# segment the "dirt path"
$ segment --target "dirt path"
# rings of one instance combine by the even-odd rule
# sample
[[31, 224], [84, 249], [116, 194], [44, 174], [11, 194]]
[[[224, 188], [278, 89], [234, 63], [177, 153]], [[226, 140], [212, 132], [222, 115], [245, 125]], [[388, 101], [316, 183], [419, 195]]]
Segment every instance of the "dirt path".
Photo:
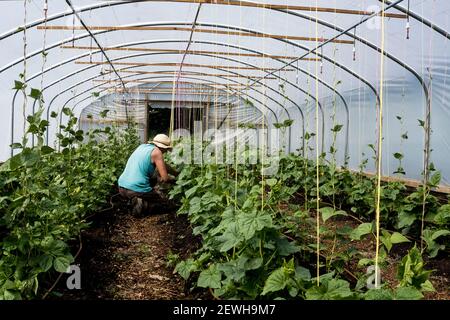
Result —
[[185, 288], [185, 283], [183, 279], [172, 273], [173, 267], [167, 266], [168, 254], [177, 254], [183, 259], [196, 249], [198, 242], [192, 235], [189, 224], [184, 216], [177, 216], [173, 213], [152, 215], [138, 218], [122, 211], [103, 213], [97, 216], [91, 227], [83, 233], [83, 250], [76, 262], [80, 265], [82, 280], [82, 290], [69, 290], [65, 288], [66, 277], [63, 277], [51, 296], [66, 299], [179, 299], [197, 299], [202, 293], [189, 293], [189, 288]]

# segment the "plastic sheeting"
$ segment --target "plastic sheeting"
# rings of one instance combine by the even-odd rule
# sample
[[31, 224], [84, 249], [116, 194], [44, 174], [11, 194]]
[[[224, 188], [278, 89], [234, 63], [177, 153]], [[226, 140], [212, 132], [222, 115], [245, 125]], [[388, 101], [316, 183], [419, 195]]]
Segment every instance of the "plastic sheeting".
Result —
[[[139, 64], [127, 70], [150, 72], [176, 72], [180, 67], [164, 63], [184, 63], [183, 71], [197, 72], [199, 79], [225, 84], [232, 81], [249, 85], [248, 98], [267, 120], [269, 127], [286, 119], [295, 120], [289, 131], [289, 149], [293, 151], [303, 146], [305, 132], [317, 133], [323, 150], [328, 151], [332, 142], [332, 129], [337, 123], [343, 126], [336, 139], [337, 159], [342, 165], [347, 155], [350, 168], [356, 169], [365, 158], [369, 159], [366, 170], [373, 171], [372, 151], [368, 145], [377, 143], [377, 99], [380, 89], [380, 75], [381, 17], [374, 17], [337, 39], [355, 41], [355, 45], [329, 42], [317, 52], [322, 57], [321, 61], [300, 60], [289, 66], [290, 71], [269, 71], [250, 69], [230, 69], [226, 67], [240, 67], [277, 70], [289, 62], [315, 48], [316, 42], [296, 39], [292, 37], [331, 38], [359, 23], [366, 16], [329, 12], [271, 9], [231, 5], [203, 4], [198, 12], [199, 3], [172, 1], [100, 1], [72, 0], [73, 5], [87, 26], [127, 26], [168, 27], [163, 30], [91, 30], [102, 47], [160, 49], [152, 51], [105, 50], [117, 70], [132, 66], [123, 63]], [[384, 88], [383, 175], [393, 175], [399, 164], [393, 153], [403, 153], [402, 165], [408, 178], [420, 180], [423, 168], [424, 132], [418, 120], [424, 121], [427, 104], [427, 90], [431, 107], [431, 161], [442, 174], [442, 183], [450, 186], [450, 142], [449, 138], [450, 108], [448, 100], [450, 51], [448, 34], [450, 2], [442, 0], [405, 0], [386, 12], [401, 14], [409, 7], [409, 22], [401, 18], [386, 18]], [[99, 74], [111, 68], [105, 64], [79, 64], [74, 61], [105, 63], [105, 59], [99, 50], [60, 48], [61, 43], [67, 46], [96, 47], [85, 30], [70, 30], [74, 26], [80, 26], [63, 0], [49, 0], [49, 26], [66, 26], [69, 30], [46, 30], [47, 60], [44, 67], [44, 96], [47, 108], [57, 112], [66, 105], [80, 114], [99, 97], [92, 96], [98, 79], [117, 79], [114, 73]], [[1, 1], [0, 40], [2, 44], [0, 74], [0, 100], [2, 107], [0, 146], [0, 162], [10, 156], [11, 131], [18, 142], [23, 132], [23, 99], [19, 94], [14, 101], [13, 83], [23, 71], [23, 32], [13, 33], [25, 22], [23, 1]], [[27, 29], [27, 76], [30, 87], [40, 87], [44, 30], [38, 30], [37, 25]], [[319, 0], [317, 6], [343, 9], [377, 11], [381, 9], [383, 0]], [[27, 23], [43, 19], [44, 0], [34, 0], [27, 4]], [[316, 1], [266, 1], [252, 2], [313, 7]], [[320, 107], [320, 127], [315, 127], [316, 98]], [[142, 79], [150, 75], [120, 72], [131, 79]], [[190, 33], [197, 12], [196, 28], [211, 31]], [[50, 142], [57, 131], [57, 122], [51, 122]], [[247, 76], [268, 77], [260, 81], [248, 80]], [[30, 99], [24, 114], [33, 112]], [[189, 53], [182, 59], [190, 39]], [[266, 35], [284, 35], [290, 38], [270, 37]], [[247, 36], [264, 33], [264, 37]], [[255, 57], [259, 53], [272, 57]], [[406, 35], [409, 24], [409, 40]], [[388, 5], [395, 1], [384, 1]]]

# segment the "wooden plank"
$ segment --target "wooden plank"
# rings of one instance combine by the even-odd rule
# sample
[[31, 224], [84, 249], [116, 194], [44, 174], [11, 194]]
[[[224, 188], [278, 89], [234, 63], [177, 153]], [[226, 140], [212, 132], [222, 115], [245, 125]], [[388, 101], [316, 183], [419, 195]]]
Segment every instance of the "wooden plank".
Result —
[[[137, 90], [135, 91], [131, 90], [115, 89], [111, 88], [113, 89], [107, 89], [108, 92], [115, 93], [127, 93], [148, 94], [166, 94], [170, 95], [174, 94], [172, 90], [160, 91], [152, 90], [154, 91], [148, 90]], [[237, 95], [236, 93], [232, 93], [228, 94], [213, 92], [215, 91], [212, 91], [208, 92], [183, 92], [182, 95], [202, 95], [228, 97], [233, 97]], [[105, 89], [107, 88], [102, 88]]]
[[[408, 179], [399, 177], [391, 176], [382, 176], [381, 179], [384, 182], [400, 182], [404, 184], [409, 187], [416, 188], [423, 184], [421, 181], [412, 179]], [[432, 190], [439, 193], [441, 193], [450, 194], [450, 186], [440, 185], [436, 188]], [[351, 172], [355, 174], [361, 174], [367, 177], [376, 177], [376, 173], [370, 172], [362, 172], [355, 170], [348, 170]]]
[[[198, 64], [191, 64], [183, 63], [182, 65], [183, 67], [202, 68], [222, 69], [239, 70], [245, 70], [268, 71], [277, 71], [280, 69], [268, 68], [247, 67], [233, 66], [206, 65]], [[178, 67], [182, 64], [178, 63], [150, 63], [128, 62], [113, 62], [114, 65], [118, 65], [141, 66], [165, 66]], [[75, 61], [75, 64], [94, 64], [96, 65], [109, 64], [109, 62], [83, 61]], [[294, 69], [283, 69], [283, 71], [294, 71]]]
[[[330, 13], [340, 14], [359, 15], [371, 15], [376, 13], [372, 11], [362, 10], [346, 9], [325, 7], [307, 6], [291, 5], [281, 4], [259, 3], [235, 0], [173, 0], [170, 2], [189, 3], [220, 5], [224, 5], [244, 7], [249, 7], [267, 9], [289, 10], [296, 11], [305, 11], [315, 13], [315, 12]], [[407, 15], [403, 14], [389, 13], [384, 13], [385, 18], [393, 18], [406, 19]]]
[[[236, 78], [239, 79], [262, 79], [264, 78], [262, 77], [255, 76], [239, 75], [217, 74], [202, 73], [198, 73], [186, 71], [182, 71], [181, 74], [182, 76], [185, 75], [201, 76], [214, 77]], [[177, 74], [177, 72], [171, 71], [150, 71], [132, 70], [128, 70], [125, 68], [116, 71], [124, 73], [143, 74], [154, 74], [159, 75], [157, 74], [168, 75], [173, 75]], [[276, 80], [276, 78], [274, 77], [267, 77], [263, 79], [271, 80]], [[105, 70], [109, 73], [114, 72], [111, 70]]]
[[[178, 54], [186, 52], [189, 54], [209, 54], [230, 56], [251, 57], [261, 58], [280, 59], [286, 59], [293, 60], [298, 58], [293, 56], [257, 54], [234, 52], [204, 51], [206, 50], [190, 50], [164, 49], [149, 48], [135, 47], [103, 47], [102, 49], [105, 51], [128, 51], [147, 52], [151, 52], [178, 53]], [[60, 46], [60, 48], [67, 49], [95, 50], [98, 50], [98, 47], [86, 46]], [[306, 57], [299, 60], [310, 61], [320, 61], [320, 58], [308, 58]]]
[[[188, 84], [205, 87], [222, 87], [243, 88], [247, 88], [248, 86], [244, 84], [234, 84], [236, 83], [229, 84], [215, 83], [213, 84], [196, 82], [182, 81], [178, 81], [178, 83], [184, 84]], [[174, 82], [172, 81], [157, 81], [135, 80], [102, 80], [94, 79], [93, 82], [108, 84], [109, 83], [136, 83], [149, 84], [164, 83], [168, 83], [172, 84]], [[260, 85], [252, 85], [252, 87], [260, 87]]]
[[[306, 36], [299, 36], [281, 35], [262, 33], [255, 33], [236, 31], [226, 31], [214, 29], [199, 28], [175, 27], [147, 26], [86, 26], [92, 31], [175, 31], [190, 32], [209, 33], [217, 35], [222, 35], [246, 37], [266, 38], [275, 39], [283, 39], [301, 41], [317, 41], [322, 42], [329, 41], [329, 39]], [[52, 25], [48, 26], [38, 26], [38, 30], [85, 30], [84, 26], [61, 26]], [[334, 39], [329, 42], [340, 44], [354, 44], [354, 40], [344, 40]]]

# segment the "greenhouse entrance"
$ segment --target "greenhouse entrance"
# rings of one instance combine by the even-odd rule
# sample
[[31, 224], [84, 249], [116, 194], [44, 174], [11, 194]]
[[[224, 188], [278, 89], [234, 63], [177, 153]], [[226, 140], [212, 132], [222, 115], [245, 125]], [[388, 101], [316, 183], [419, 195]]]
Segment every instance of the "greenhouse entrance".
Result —
[[[0, 299], [61, 299], [70, 298], [135, 299], [292, 300], [449, 300], [450, 268], [450, 0], [148, 0], [132, 1], [52, 0], [0, 1], [0, 102], [1, 108], [0, 163]], [[67, 270], [86, 274], [82, 291], [71, 291], [65, 284]], [[104, 280], [98, 289], [88, 283], [98, 278]]]

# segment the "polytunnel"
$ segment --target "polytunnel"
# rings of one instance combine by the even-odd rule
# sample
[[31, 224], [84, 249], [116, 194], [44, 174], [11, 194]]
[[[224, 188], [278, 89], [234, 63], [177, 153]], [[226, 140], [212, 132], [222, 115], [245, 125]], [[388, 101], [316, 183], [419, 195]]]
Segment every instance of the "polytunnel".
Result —
[[[91, 145], [82, 136], [95, 129], [108, 136], [111, 126], [118, 135], [134, 127], [139, 143], [146, 143], [159, 133], [165, 133], [174, 141], [183, 136], [207, 137], [213, 131], [217, 164], [217, 145], [227, 141], [236, 144], [252, 142], [263, 158], [278, 155], [280, 176], [262, 176], [261, 209], [272, 200], [271, 190], [267, 196], [263, 187], [275, 188], [289, 186], [296, 172], [311, 167], [309, 176], [293, 194], [305, 194], [300, 212], [316, 209], [317, 220], [312, 232], [316, 238], [317, 272], [319, 276], [320, 227], [330, 216], [351, 214], [365, 216], [358, 220], [374, 233], [377, 269], [379, 256], [389, 252], [397, 237], [398, 242], [412, 241], [409, 232], [416, 236], [422, 253], [448, 255], [448, 197], [450, 191], [449, 140], [450, 106], [448, 101], [449, 31], [450, 2], [441, 0], [296, 0], [268, 0], [250, 1], [228, 0], [145, 0], [139, 1], [25, 0], [0, 2], [0, 43], [2, 47], [0, 69], [0, 98], [2, 107], [0, 146], [0, 163], [5, 161], [0, 187], [6, 195], [0, 202], [0, 213], [7, 217], [0, 221], [0, 235], [11, 231], [14, 217], [24, 213], [27, 205], [8, 197], [16, 182], [8, 180], [18, 156], [38, 147], [41, 153], [60, 153], [80, 141], [80, 151]], [[230, 194], [222, 188], [228, 205], [235, 203], [234, 210], [247, 208], [246, 202], [239, 203], [240, 193], [253, 194], [239, 189], [241, 179], [236, 160], [227, 158]], [[246, 288], [231, 292], [241, 278], [212, 284], [199, 281], [198, 286], [214, 289], [213, 297], [257, 297], [261, 294]], [[7, 288], [3, 279], [10, 279], [14, 266], [11, 262], [10, 269], [0, 270], [0, 296], [27, 297], [26, 289]], [[229, 230], [214, 242], [223, 254], [233, 249], [233, 258], [243, 242], [230, 240], [223, 245], [224, 237], [233, 232]], [[200, 179], [197, 186], [187, 183], [176, 186], [191, 187], [183, 196], [181, 210], [192, 210], [187, 201], [200, 191]], [[349, 178], [334, 178], [345, 173], [360, 176], [370, 182], [363, 188], [363, 182], [346, 185]], [[186, 274], [208, 270], [225, 280], [225, 267], [216, 273], [200, 263]], [[244, 234], [244, 243], [266, 228], [262, 219], [252, 233]], [[284, 163], [295, 155], [307, 161], [296, 167]], [[379, 233], [384, 220], [396, 232]], [[216, 234], [205, 236], [206, 224], [193, 230], [206, 239]], [[344, 189], [353, 192], [348, 201], [339, 199]], [[275, 292], [262, 282], [262, 296]], [[296, 250], [286, 244], [284, 248], [287, 257]], [[78, 159], [86, 163], [99, 163], [80, 155]], [[98, 211], [97, 202], [82, 207]], [[116, 155], [125, 154], [116, 140]], [[225, 226], [208, 222], [214, 225], [218, 235]], [[322, 211], [329, 212], [328, 218], [318, 219]], [[219, 177], [218, 168], [207, 177]], [[252, 255], [244, 258], [257, 264]], [[95, 176], [86, 176], [87, 181], [96, 180]], [[396, 203], [400, 197], [409, 203]], [[199, 197], [210, 189], [206, 185]], [[16, 167], [27, 165], [28, 158]], [[437, 223], [427, 230], [427, 223]], [[399, 217], [393, 220], [383, 214]], [[273, 202], [271, 210], [278, 210]], [[277, 267], [288, 268], [286, 263]]]

